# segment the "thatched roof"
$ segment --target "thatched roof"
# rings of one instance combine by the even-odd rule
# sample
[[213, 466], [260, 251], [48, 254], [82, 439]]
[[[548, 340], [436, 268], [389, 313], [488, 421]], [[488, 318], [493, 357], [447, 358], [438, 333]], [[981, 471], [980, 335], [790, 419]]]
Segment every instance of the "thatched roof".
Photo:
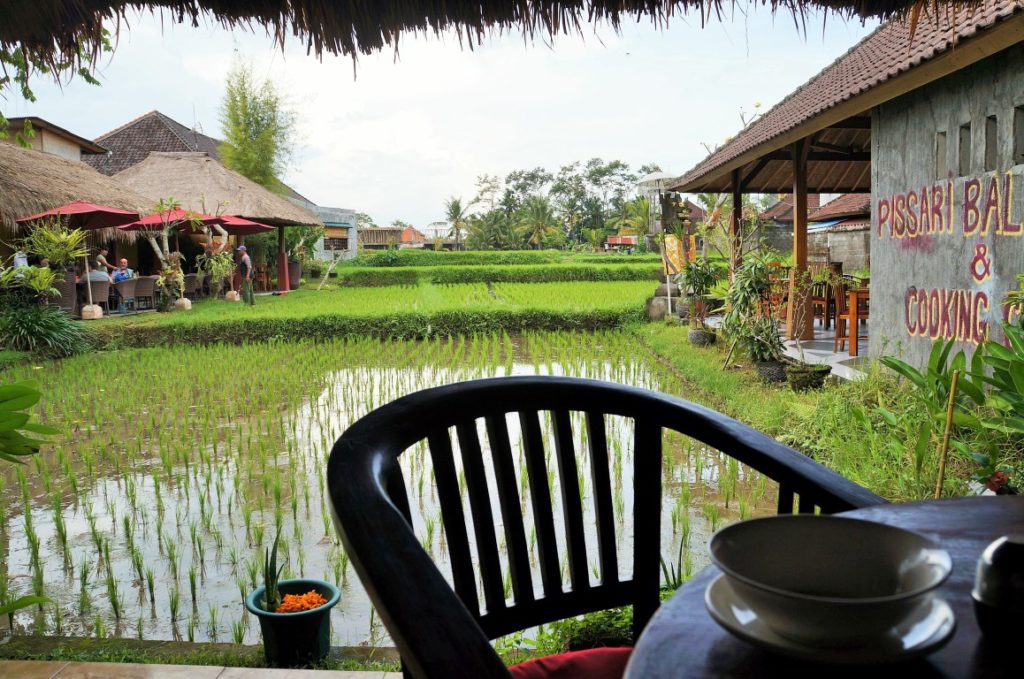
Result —
[[[145, 211], [153, 203], [148, 198], [101, 174], [82, 162], [69, 160], [50, 154], [21, 147], [11, 143], [0, 142], [0, 227], [13, 232], [18, 226], [14, 223], [17, 218], [39, 213], [78, 200], [134, 211]], [[130, 234], [121, 233], [121, 237], [135, 238]]]
[[[663, 26], [673, 17], [689, 12], [703, 18], [731, 10], [729, 0], [490, 0], [483, 2], [420, 0], [385, 2], [378, 0], [249, 0], [131, 0], [38, 0], [18, 3], [16, 10], [0, 14], [0, 47], [10, 49], [22, 45], [42, 60], [96, 60], [102, 49], [105, 25], [124, 26], [137, 8], [159, 12], [161, 19], [197, 25], [204, 15], [225, 26], [262, 26], [281, 43], [289, 36], [305, 43], [311, 52], [353, 55], [376, 52], [387, 46], [396, 48], [402, 33], [436, 33], [452, 29], [462, 42], [471, 47], [492, 33], [520, 29], [529, 39], [554, 37], [559, 34], [581, 32], [586, 23], [604, 23], [617, 28], [621, 21], [646, 19]], [[910, 14], [916, 20], [920, 8], [978, 6], [981, 0], [761, 0], [762, 4], [801, 16], [810, 8], [824, 8], [846, 16], [881, 17]]]
[[181, 152], [154, 152], [145, 160], [113, 176], [114, 180], [151, 199], [151, 204], [162, 198], [174, 198], [186, 209], [206, 214], [230, 214], [270, 225], [320, 225], [321, 221], [311, 212], [272, 192], [239, 174], [225, 167], [205, 153]]

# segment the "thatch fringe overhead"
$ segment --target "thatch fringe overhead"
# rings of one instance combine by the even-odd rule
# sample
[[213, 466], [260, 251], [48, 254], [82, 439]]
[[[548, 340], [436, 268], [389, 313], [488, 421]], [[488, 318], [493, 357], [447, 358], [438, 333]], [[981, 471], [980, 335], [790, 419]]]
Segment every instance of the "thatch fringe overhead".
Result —
[[232, 214], [270, 225], [320, 225], [321, 221], [311, 212], [270, 191], [222, 165], [205, 153], [181, 152], [153, 152], [143, 161], [113, 176], [114, 180], [156, 202], [162, 198], [176, 198], [184, 209], [207, 214]]
[[[397, 48], [401, 33], [436, 33], [453, 29], [470, 48], [495, 31], [520, 30], [530, 39], [580, 32], [586, 23], [605, 23], [616, 29], [622, 21], [647, 19], [662, 27], [672, 16], [689, 12], [700, 15], [701, 20], [730, 10], [731, 0], [489, 0], [485, 2], [421, 0], [230, 0], [35, 0], [31, 2], [4, 3], [0, 10], [0, 48], [25, 47], [33, 55], [53, 64], [63, 60], [95, 62], [102, 49], [104, 24], [123, 25], [132, 9], [158, 11], [162, 19], [197, 25], [205, 14], [226, 27], [261, 25], [281, 43], [289, 36], [301, 40], [310, 52], [354, 55], [374, 53], [386, 46]], [[802, 18], [808, 9], [823, 8], [846, 16], [879, 17], [910, 15], [913, 20], [942, 9], [983, 5], [981, 0], [752, 0]]]
[[[152, 206], [152, 201], [93, 169], [84, 163], [65, 159], [54, 155], [20, 147], [11, 143], [0, 142], [0, 228], [14, 234], [17, 228], [15, 219], [49, 210], [79, 200], [126, 210], [145, 212]], [[136, 235], [112, 229], [103, 229], [98, 235], [104, 238], [117, 237], [133, 241]]]

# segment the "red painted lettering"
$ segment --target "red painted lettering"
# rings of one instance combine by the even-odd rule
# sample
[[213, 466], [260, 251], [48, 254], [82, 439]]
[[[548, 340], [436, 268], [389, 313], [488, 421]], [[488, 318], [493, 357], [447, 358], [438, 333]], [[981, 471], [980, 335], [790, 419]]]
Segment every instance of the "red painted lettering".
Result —
[[980, 226], [981, 219], [981, 215], [978, 203], [982, 191], [980, 179], [976, 178], [971, 178], [966, 181], [964, 186], [963, 215], [963, 222], [962, 227], [964, 236], [972, 236], [976, 234]]

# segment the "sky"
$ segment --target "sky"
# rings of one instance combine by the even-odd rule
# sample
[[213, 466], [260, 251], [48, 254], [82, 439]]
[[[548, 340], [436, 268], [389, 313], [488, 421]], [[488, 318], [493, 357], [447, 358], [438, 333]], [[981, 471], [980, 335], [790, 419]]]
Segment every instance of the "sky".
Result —
[[624, 25], [619, 35], [607, 27], [586, 27], [584, 35], [526, 44], [518, 32], [494, 37], [470, 51], [453, 36], [403, 37], [397, 57], [393, 51], [358, 58], [307, 55], [303, 46], [293, 39], [282, 51], [265, 32], [226, 31], [209, 22], [198, 28], [173, 24], [148, 14], [137, 15], [120, 34], [113, 54], [99, 63], [99, 87], [76, 80], [59, 86], [40, 77], [32, 82], [38, 100], [32, 104], [9, 92], [0, 105], [7, 116], [36, 115], [91, 139], [153, 109], [215, 137], [220, 136], [219, 109], [225, 78], [236, 57], [251, 62], [258, 76], [272, 79], [296, 111], [300, 139], [284, 181], [317, 204], [366, 211], [381, 225], [399, 219], [421, 226], [442, 218], [445, 199], [454, 196], [472, 198], [476, 176], [541, 166], [555, 172], [561, 165], [594, 157], [623, 160], [635, 168], [652, 161], [672, 174], [682, 174], [708, 154], [704, 145], [718, 146], [742, 127], [742, 116], [765, 111], [832, 62], [876, 26], [813, 14], [800, 31], [790, 16], [759, 8], [732, 13], [701, 28], [700, 16], [673, 18], [666, 30], [646, 22]]

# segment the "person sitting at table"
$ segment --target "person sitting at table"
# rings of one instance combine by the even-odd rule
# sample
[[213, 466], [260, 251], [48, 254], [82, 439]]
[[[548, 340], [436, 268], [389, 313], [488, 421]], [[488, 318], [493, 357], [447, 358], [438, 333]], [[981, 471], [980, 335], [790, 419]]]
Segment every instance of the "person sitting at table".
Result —
[[129, 268], [127, 259], [121, 258], [119, 261], [119, 265], [113, 274], [113, 281], [116, 283], [124, 280], [128, 280], [135, 277], [135, 272], [130, 268]]

